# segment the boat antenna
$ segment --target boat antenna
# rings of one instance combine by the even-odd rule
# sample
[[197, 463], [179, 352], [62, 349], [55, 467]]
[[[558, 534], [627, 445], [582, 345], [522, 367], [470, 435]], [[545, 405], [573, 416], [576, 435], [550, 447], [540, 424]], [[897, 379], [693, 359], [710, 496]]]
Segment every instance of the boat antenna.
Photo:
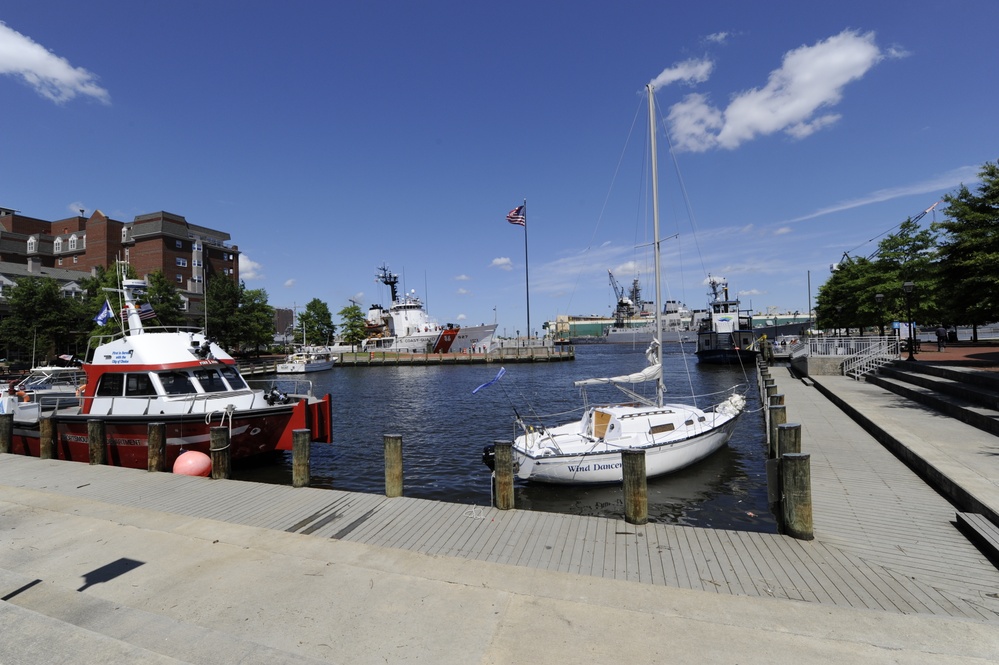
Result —
[[658, 177], [656, 137], [656, 125], [654, 95], [654, 89], [651, 83], [646, 85], [648, 94], [652, 192], [653, 202], [653, 238], [655, 281], [655, 313], [656, 347], [655, 351], [656, 361], [660, 367], [660, 371], [656, 384], [656, 401], [658, 406], [662, 406], [663, 400], [662, 361], [663, 363], [662, 338], [662, 311], [660, 243]]

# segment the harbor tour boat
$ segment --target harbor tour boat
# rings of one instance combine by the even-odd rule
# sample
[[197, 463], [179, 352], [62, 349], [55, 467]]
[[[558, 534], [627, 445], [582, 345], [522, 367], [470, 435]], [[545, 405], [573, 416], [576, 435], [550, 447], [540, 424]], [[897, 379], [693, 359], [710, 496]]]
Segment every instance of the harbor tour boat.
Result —
[[759, 351], [752, 323], [752, 318], [749, 313], [740, 311], [740, 301], [729, 297], [728, 284], [725, 279], [709, 275], [708, 280], [710, 301], [706, 315], [702, 318], [698, 327], [696, 355], [700, 363], [713, 364], [745, 364], [754, 361]]
[[329, 370], [336, 364], [337, 357], [329, 347], [304, 346], [288, 356], [284, 362], [277, 364], [276, 369], [277, 374], [298, 374]]
[[145, 469], [148, 464], [148, 433], [150, 423], [165, 424], [166, 462], [170, 467], [183, 450], [209, 453], [211, 428], [227, 427], [233, 461], [277, 450], [292, 450], [294, 430], [308, 429], [312, 441], [331, 443], [331, 396], [314, 397], [309, 381], [292, 381], [274, 384], [269, 389], [251, 388], [238, 371], [234, 359], [201, 331], [144, 327], [135, 299], [147, 285], [142, 280], [123, 280], [120, 292], [125, 322], [121, 332], [92, 339], [93, 352], [80, 366], [86, 382], [62, 400], [50, 391], [45, 399], [25, 399], [17, 390], [0, 392], [0, 412], [13, 414], [12, 451], [39, 455], [43, 419], [50, 418], [54, 436], [53, 452], [58, 458], [89, 462], [88, 422], [97, 418], [105, 424], [108, 464]]
[[[640, 450], [645, 452], [647, 477], [654, 477], [677, 471], [709, 456], [727, 443], [745, 406], [745, 397], [733, 389], [728, 397], [713, 407], [703, 409], [681, 403], [664, 403], [661, 336], [663, 332], [660, 251], [659, 242], [653, 242], [655, 272], [656, 336], [647, 353], [648, 366], [638, 372], [626, 375], [577, 381], [574, 385], [584, 388], [600, 384], [613, 384], [630, 397], [628, 403], [588, 405], [578, 420], [556, 426], [528, 425], [518, 415], [517, 422], [523, 433], [515, 438], [512, 447], [515, 471], [520, 479], [557, 484], [589, 484], [622, 482], [622, 450]], [[649, 124], [654, 238], [659, 239], [659, 208], [657, 183], [655, 111], [653, 86], [648, 85]], [[645, 382], [655, 382], [655, 398], [647, 398], [631, 390], [628, 386]]]
[[[400, 295], [398, 289], [398, 275], [390, 272], [387, 266], [381, 266], [376, 274], [376, 279], [390, 288], [391, 304], [387, 311], [379, 304], [371, 304], [366, 319], [368, 337], [361, 343], [360, 352], [421, 353], [488, 353], [493, 347], [496, 324], [486, 324], [475, 326], [460, 326], [449, 323], [445, 325], [439, 323], [426, 312], [423, 302], [413, 291]], [[341, 344], [333, 348], [335, 352], [341, 353], [356, 350], [347, 345]]]

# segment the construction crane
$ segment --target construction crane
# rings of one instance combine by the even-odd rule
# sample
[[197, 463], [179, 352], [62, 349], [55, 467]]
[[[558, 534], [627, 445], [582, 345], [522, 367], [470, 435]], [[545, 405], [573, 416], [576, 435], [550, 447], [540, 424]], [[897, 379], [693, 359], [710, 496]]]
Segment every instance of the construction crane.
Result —
[[[854, 249], [844, 253], [840, 261], [836, 263], [830, 264], [830, 272], [836, 272], [842, 264], [851, 260], [850, 254], [863, 246], [872, 242], [898, 228], [907, 221], [915, 223], [922, 219], [926, 215], [935, 209], [943, 201], [938, 201], [923, 211], [915, 217], [904, 220], [890, 229], [866, 241]], [[869, 260], [874, 259], [880, 251], [880, 248], [866, 258]]]
[[625, 299], [625, 293], [624, 289], [617, 281], [610, 270], [608, 270], [609, 279], [611, 287], [614, 291], [616, 300], [620, 303], [621, 301]]

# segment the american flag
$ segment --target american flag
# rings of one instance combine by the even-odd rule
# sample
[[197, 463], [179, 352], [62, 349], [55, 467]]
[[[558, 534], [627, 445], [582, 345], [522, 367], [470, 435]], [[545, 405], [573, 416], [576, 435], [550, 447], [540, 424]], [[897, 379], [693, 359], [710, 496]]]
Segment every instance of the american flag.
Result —
[[526, 216], [524, 212], [524, 206], [522, 205], [509, 212], [506, 218], [509, 223], [522, 226], [526, 226]]
[[154, 318], [156, 316], [155, 312], [152, 307], [149, 303], [143, 303], [139, 308], [139, 314], [140, 320], [146, 320]]

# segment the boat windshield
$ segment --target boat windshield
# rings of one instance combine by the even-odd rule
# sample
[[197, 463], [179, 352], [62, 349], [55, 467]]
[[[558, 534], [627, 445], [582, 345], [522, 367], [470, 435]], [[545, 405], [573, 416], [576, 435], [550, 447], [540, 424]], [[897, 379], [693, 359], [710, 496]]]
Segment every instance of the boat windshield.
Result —
[[222, 366], [219, 371], [233, 390], [248, 389], [246, 382], [235, 368], [228, 366]]
[[229, 389], [218, 372], [213, 369], [199, 369], [194, 371], [194, 377], [201, 386], [205, 393], [224, 392]]
[[159, 372], [158, 375], [160, 382], [163, 387], [165, 394], [172, 395], [195, 394], [196, 390], [187, 373], [176, 371], [167, 371], [165, 372]]

